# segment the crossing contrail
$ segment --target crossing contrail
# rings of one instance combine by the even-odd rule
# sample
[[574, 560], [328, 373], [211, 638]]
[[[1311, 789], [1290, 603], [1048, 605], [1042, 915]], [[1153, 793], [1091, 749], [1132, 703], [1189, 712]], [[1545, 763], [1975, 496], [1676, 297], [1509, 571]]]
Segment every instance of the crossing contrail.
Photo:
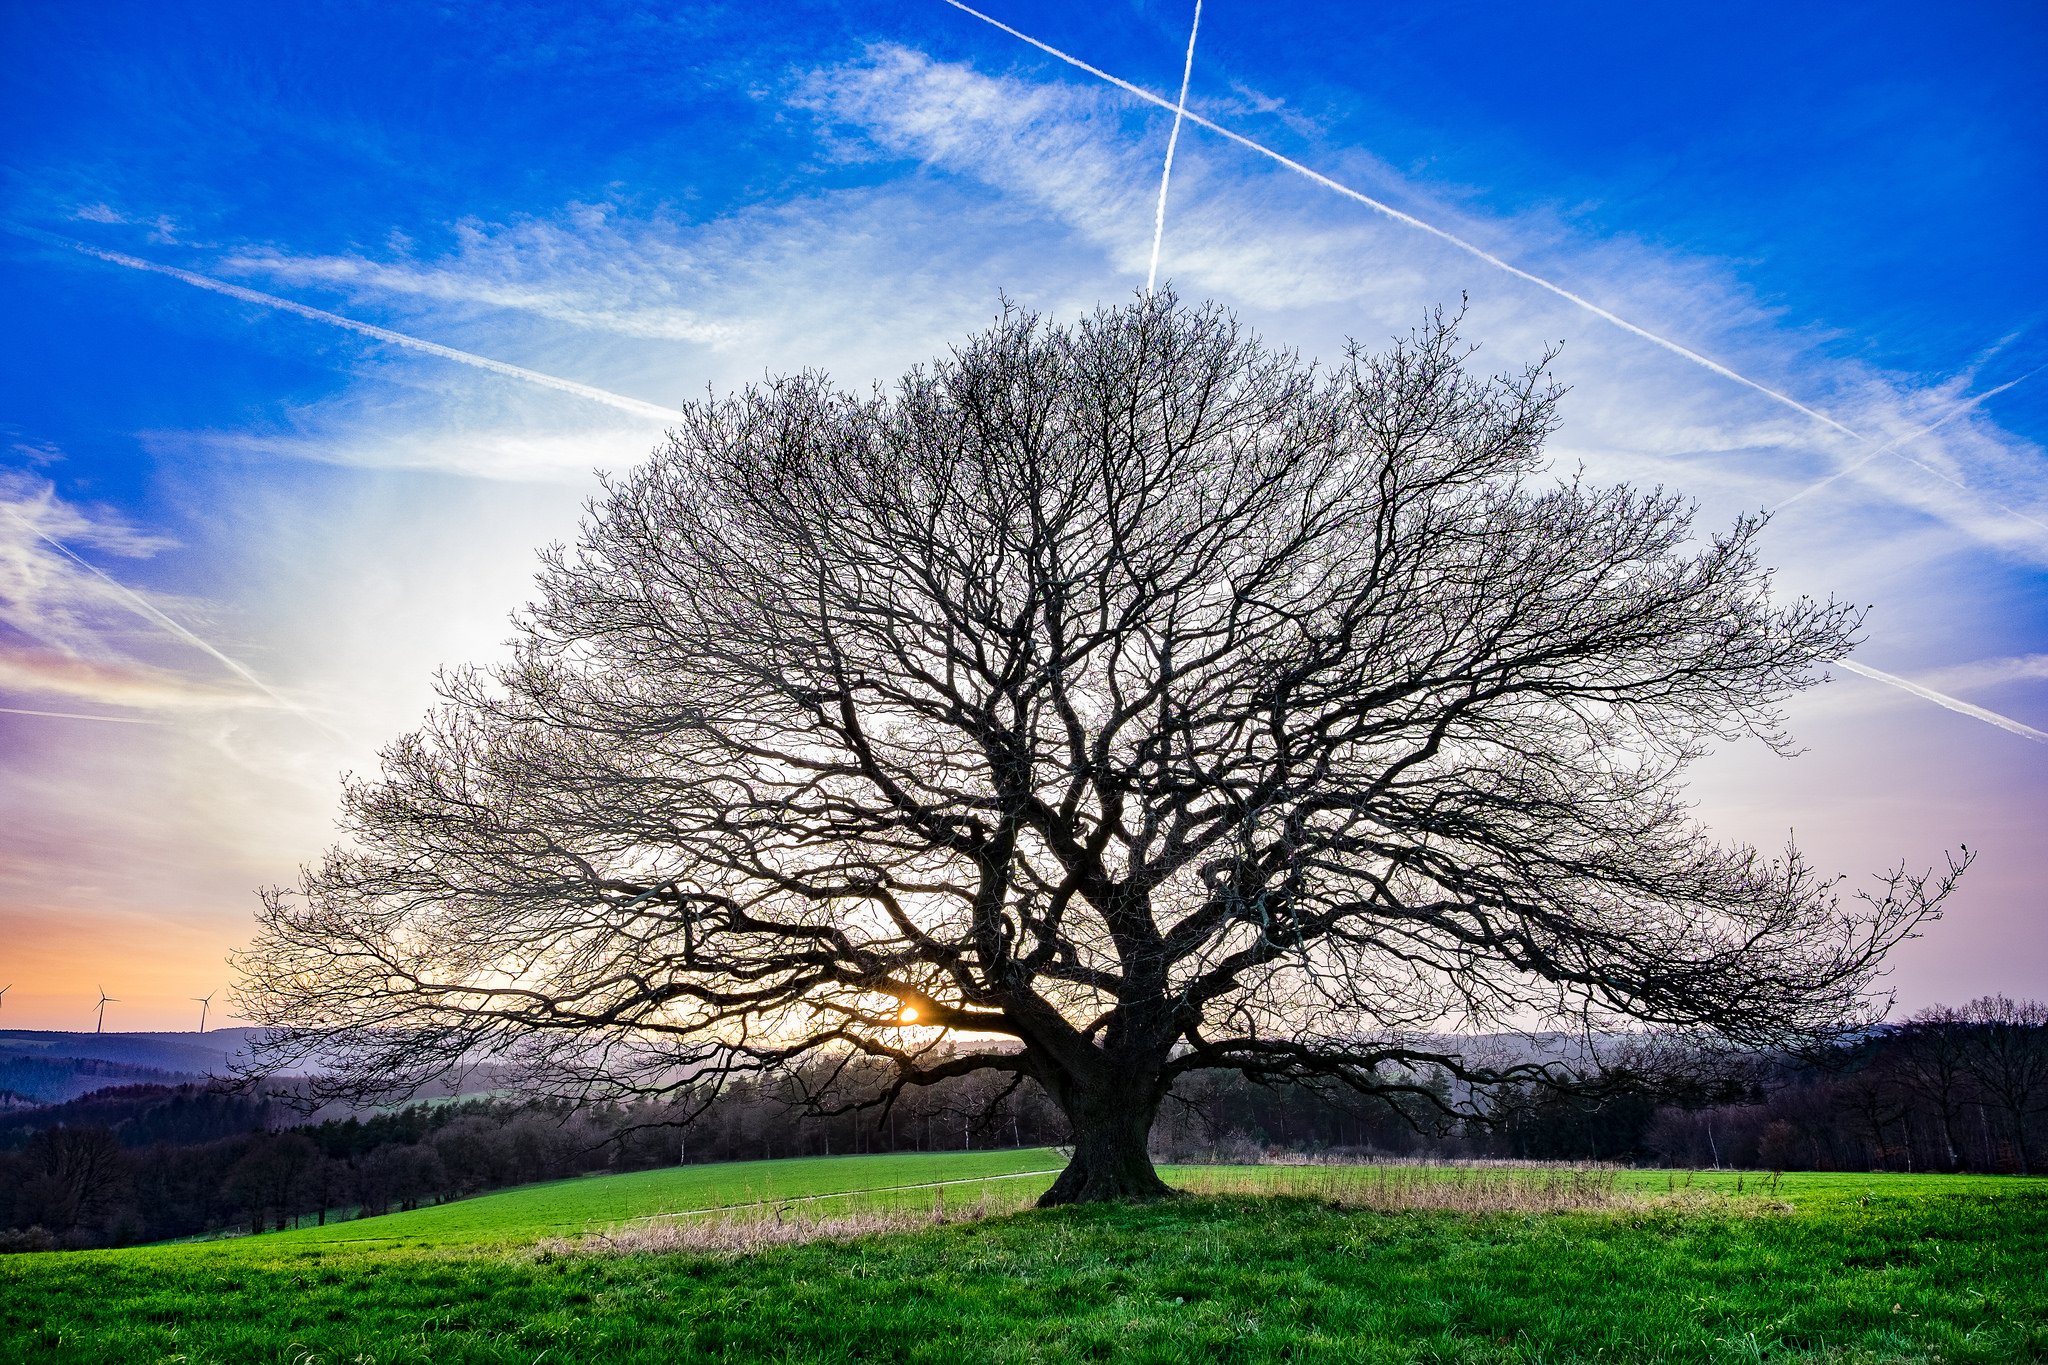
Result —
[[286, 709], [299, 715], [335, 738], [346, 740], [346, 736], [270, 687], [249, 669], [217, 648], [48, 534], [10, 506], [7, 511], [40, 539], [101, 580], [127, 601], [133, 610], [219, 662], [236, 675]]
[[1148, 297], [1153, 293], [1162, 243], [1168, 188], [1178, 135], [1186, 110], [1186, 102], [1201, 14], [1201, 0], [1196, 1], [1184, 68], [1183, 81], [1165, 156], [1155, 218], [1155, 231], [1146, 291]]
[[[1173, 102], [1120, 78], [956, 0], [944, 0], [949, 5], [1056, 58], [1156, 106], [1175, 112], [1175, 120], [1155, 223], [1154, 274], [1162, 235], [1166, 184], [1180, 121], [1190, 121], [1401, 223], [1438, 238], [1484, 262], [1562, 298], [1625, 331], [1752, 390], [1862, 443], [1870, 439], [1839, 421], [1681, 345], [1630, 322], [1575, 293], [1516, 266], [1462, 238], [1353, 189], [1247, 137], [1186, 109], [1186, 93], [1195, 35], [1192, 30], [1180, 101]], [[1843, 661], [1841, 666], [1857, 674], [1895, 686], [1947, 708], [2041, 742], [2048, 742], [2048, 734], [1996, 713], [1874, 669]], [[1895, 440], [1858, 462], [1779, 503], [1780, 509], [1898, 446]], [[1923, 434], [2020, 381], [2015, 380], [1966, 403], [1916, 435]], [[2009, 514], [2048, 530], [2048, 525], [1991, 499], [1984, 499]], [[1910, 457], [1900, 457], [1953, 483], [1957, 480]]]
[[1151, 103], [1185, 118], [1386, 216], [1438, 238], [1495, 267], [1554, 294], [1628, 332], [1860, 441], [1866, 438], [1843, 423], [1681, 345], [1633, 324], [1583, 297], [1516, 266], [1462, 238], [1353, 189], [1309, 167], [1130, 82], [1117, 77], [995, 19], [957, 0], [944, 2], [1071, 65]]
[[2048, 744], [2048, 733], [1910, 681], [1848, 660], [1841, 660], [1835, 665], [1862, 676], [1899, 688], [1949, 709], [1978, 719], [2040, 743]]
[[385, 342], [597, 402], [663, 423], [683, 419], [682, 412], [592, 386], [520, 367], [411, 336], [192, 272], [96, 247], [36, 229], [6, 223], [6, 231], [129, 268], [164, 275], [204, 289], [362, 334]]
[[45, 717], [133, 724], [158, 724], [163, 723], [154, 719], [75, 713], [66, 713], [10, 707], [0, 707], [0, 713]]
[[[1775, 512], [1823, 488], [1888, 453], [1893, 453], [1905, 442], [1927, 434], [1991, 398], [2010, 389], [2048, 367], [2044, 365], [1957, 405], [1934, 422], [1906, 436], [1894, 439], [1853, 463], [1795, 493], [1769, 510]], [[1909, 456], [1899, 454], [1899, 458], [1962, 488], [2012, 516], [2048, 530], [2048, 524], [1982, 495], [1945, 473]]]

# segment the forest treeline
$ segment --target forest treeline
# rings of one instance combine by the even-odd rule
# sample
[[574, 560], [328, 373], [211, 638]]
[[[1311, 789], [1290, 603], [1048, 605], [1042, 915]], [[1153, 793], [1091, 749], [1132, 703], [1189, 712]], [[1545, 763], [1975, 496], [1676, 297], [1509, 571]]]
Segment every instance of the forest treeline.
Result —
[[2048, 1003], [1989, 996], [1957, 1009], [1939, 1005], [1841, 1051], [1824, 1066], [1787, 1069], [1778, 1083], [1744, 1103], [1655, 1112], [1638, 1146], [1670, 1165], [1733, 1166], [1760, 1169], [2038, 1174], [2048, 1156], [2042, 1145], [2044, 1120], [2048, 1120]]
[[[873, 1095], [882, 1074], [823, 1064], [775, 1080], [743, 1079], [658, 1104], [569, 1106], [496, 1096], [417, 1103], [392, 1111], [307, 1124], [272, 1093], [154, 1085], [114, 1086], [63, 1104], [0, 1113], [0, 1241], [7, 1251], [126, 1244], [374, 1216], [533, 1181], [671, 1165], [791, 1157], [1063, 1144], [1066, 1120], [1036, 1087], [990, 1071], [905, 1091], [885, 1117], [872, 1110], [822, 1116], [804, 1111], [820, 1094]], [[1445, 1125], [1425, 1096], [1396, 1102], [1251, 1081], [1230, 1072], [1186, 1076], [1154, 1126], [1154, 1154], [1163, 1161], [1254, 1161], [1284, 1151], [1349, 1161], [1391, 1157], [1628, 1161], [1692, 1167], [2035, 1173], [2044, 1159], [2041, 1128], [2048, 1123], [2048, 1005], [1988, 997], [1956, 1010], [1940, 1006], [1805, 1065], [1778, 1064], [1726, 1104], [1675, 1106], [1641, 1087], [1595, 1097], [1513, 1088], [1486, 1097], [1484, 1121]]]

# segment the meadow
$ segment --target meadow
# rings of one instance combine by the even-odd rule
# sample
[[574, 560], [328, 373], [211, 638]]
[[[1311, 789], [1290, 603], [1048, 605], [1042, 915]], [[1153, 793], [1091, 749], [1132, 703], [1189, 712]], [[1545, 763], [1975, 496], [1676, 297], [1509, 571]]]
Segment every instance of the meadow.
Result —
[[640, 1220], [695, 1211], [750, 1208], [800, 1202], [804, 1207], [833, 1212], [930, 1205], [945, 1197], [938, 1189], [1031, 1173], [1015, 1183], [1035, 1201], [1064, 1162], [1052, 1149], [1011, 1150], [768, 1160], [658, 1169], [608, 1176], [588, 1176], [532, 1185], [401, 1213], [214, 1243], [185, 1244], [238, 1252], [247, 1247], [480, 1248], [581, 1236]]
[[1719, 1362], [1772, 1360], [1997, 1362], [2048, 1358], [2048, 1186], [2010, 1178], [1407, 1167], [1167, 1167], [1186, 1197], [1150, 1206], [1028, 1210], [1059, 1159], [1043, 1150], [737, 1163], [554, 1182], [410, 1213], [229, 1241], [0, 1258], [0, 1357], [10, 1361], [382, 1365], [400, 1362], [942, 1361]]

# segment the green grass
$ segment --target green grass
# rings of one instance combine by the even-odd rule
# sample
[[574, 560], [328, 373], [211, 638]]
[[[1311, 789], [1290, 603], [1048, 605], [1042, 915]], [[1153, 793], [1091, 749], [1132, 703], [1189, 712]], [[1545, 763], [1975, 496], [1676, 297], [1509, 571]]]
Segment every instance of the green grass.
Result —
[[[563, 1226], [599, 1208], [636, 1209], [696, 1191], [840, 1192], [864, 1168], [835, 1161], [669, 1171], [540, 1187], [468, 1202], [499, 1210], [477, 1225], [497, 1246], [363, 1244], [298, 1233], [203, 1245], [0, 1258], [0, 1360], [31, 1362], [290, 1362], [295, 1365], [382, 1365], [386, 1362], [1028, 1362], [1727, 1362], [1768, 1360], [1997, 1362], [2048, 1359], [2048, 1185], [1987, 1178], [1787, 1175], [1776, 1194], [1732, 1196], [1734, 1176], [1695, 1177], [1690, 1197], [1617, 1211], [1551, 1215], [1358, 1212], [1299, 1195], [1201, 1197], [1148, 1206], [1056, 1210], [735, 1257], [541, 1255], [504, 1246], [514, 1227]], [[1015, 1157], [1024, 1170], [1035, 1153], [924, 1158], [926, 1178], [956, 1178], [962, 1161]], [[1662, 1195], [1663, 1172], [1622, 1173]]]
[[[851, 1201], [815, 1200], [816, 1196], [920, 1185], [938, 1181], [977, 1181], [1024, 1172], [1056, 1170], [1065, 1163], [1051, 1148], [1005, 1151], [808, 1158], [681, 1167], [545, 1183], [397, 1214], [222, 1242], [178, 1244], [177, 1249], [233, 1253], [262, 1246], [287, 1247], [353, 1245], [369, 1247], [480, 1248], [512, 1242], [531, 1243], [543, 1237], [571, 1237], [629, 1220], [667, 1213], [800, 1198], [834, 1212]], [[902, 1190], [901, 1201], [929, 1207], [933, 1190]], [[1051, 1176], [1037, 1177], [1034, 1193], [1050, 1184]]]
[[[1768, 1172], [1721, 1170], [1683, 1171], [1606, 1167], [1593, 1172], [1612, 1179], [1617, 1194], [1633, 1193], [1653, 1198], [1666, 1195], [1714, 1195], [1728, 1198], [1799, 1203], [1816, 1199], [1823, 1207], [1835, 1207], [1881, 1193], [1887, 1197], [1966, 1194], [1991, 1195], [2029, 1190], [2035, 1185], [2000, 1176], [1791, 1172], [1776, 1179]], [[1398, 1179], [1457, 1181], [1492, 1172], [1498, 1168], [1442, 1167], [1300, 1166], [1277, 1165], [1254, 1167], [1160, 1167], [1168, 1183], [1200, 1179], [1205, 1172], [1228, 1172], [1235, 1182], [1268, 1188], [1275, 1193], [1302, 1193], [1340, 1197], [1348, 1184], [1373, 1181], [1383, 1169]], [[1499, 1174], [1540, 1181], [1546, 1170], [1508, 1170]], [[2043, 1185], [2042, 1196], [2048, 1199], [2048, 1185]]]

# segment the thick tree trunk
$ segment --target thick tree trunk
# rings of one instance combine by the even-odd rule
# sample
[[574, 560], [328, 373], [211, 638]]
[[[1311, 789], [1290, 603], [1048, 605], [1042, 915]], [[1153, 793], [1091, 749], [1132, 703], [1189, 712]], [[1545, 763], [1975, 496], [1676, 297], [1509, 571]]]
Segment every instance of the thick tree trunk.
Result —
[[1082, 1087], [1062, 1087], [1064, 1093], [1055, 1093], [1073, 1128], [1074, 1156], [1051, 1188], [1038, 1202], [1040, 1207], [1121, 1200], [1153, 1200], [1172, 1196], [1175, 1192], [1158, 1177], [1148, 1151], [1150, 1131], [1162, 1097], [1155, 1079], [1149, 1084], [1137, 1078], [1124, 1078], [1121, 1084], [1114, 1081]]

